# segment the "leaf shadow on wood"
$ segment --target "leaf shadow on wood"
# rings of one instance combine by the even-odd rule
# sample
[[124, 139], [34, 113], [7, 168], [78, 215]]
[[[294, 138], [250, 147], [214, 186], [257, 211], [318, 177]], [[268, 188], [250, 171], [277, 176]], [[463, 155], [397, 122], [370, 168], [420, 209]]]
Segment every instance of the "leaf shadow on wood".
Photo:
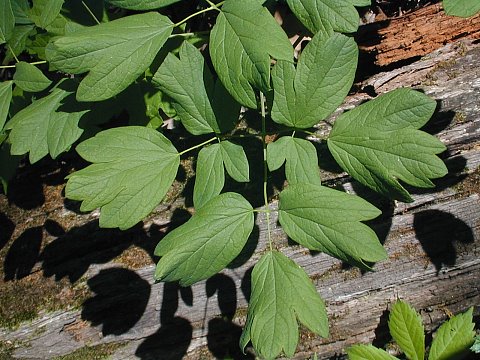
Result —
[[383, 349], [388, 343], [392, 341], [392, 337], [389, 330], [388, 323], [390, 313], [391, 312], [387, 309], [383, 311], [381, 316], [380, 316], [378, 324], [374, 332], [375, 336], [372, 342], [372, 345]]
[[158, 331], [145, 339], [136, 350], [135, 355], [143, 360], [158, 359], [179, 360], [183, 358], [186, 353], [191, 341], [193, 333], [193, 328], [189, 321], [181, 317], [175, 316], [177, 309], [178, 311], [180, 295], [183, 300], [188, 306], [192, 305], [193, 295], [190, 288], [182, 288], [176, 283], [164, 283], [163, 296], [160, 314], [160, 320], [161, 326]]
[[29, 275], [39, 259], [43, 238], [42, 227], [31, 227], [33, 228], [26, 229], [11, 245], [6, 255], [4, 263], [4, 281], [19, 280]]
[[93, 326], [102, 325], [102, 333], [104, 336], [111, 335], [120, 335], [126, 332], [134, 326], [142, 316], [146, 308], [150, 296], [151, 288], [150, 284], [139, 276], [134, 271], [123, 268], [112, 268], [102, 270], [96, 275], [88, 280], [87, 284], [91, 290], [95, 295], [84, 302], [81, 315], [82, 319], [90, 321]]
[[0, 251], [9, 242], [12, 236], [16, 226], [15, 225], [10, 219], [7, 215], [2, 212], [0, 212]]
[[460, 219], [449, 213], [437, 210], [426, 210], [414, 214], [414, 229], [417, 237], [423, 249], [428, 257], [435, 267], [438, 275], [443, 266], [453, 266], [456, 264], [457, 252], [464, 251], [468, 244], [472, 244], [475, 240], [472, 229], [464, 222]]
[[[98, 225], [98, 221], [95, 220], [78, 227], [73, 228], [55, 240], [46, 245], [40, 257], [45, 277], [55, 276], [57, 282], [66, 276], [72, 284], [81, 278], [92, 264], [102, 264], [107, 263], [120, 255], [132, 245], [137, 245], [148, 244], [148, 237], [140, 224], [129, 230], [125, 231], [121, 231], [117, 229], [100, 229]], [[146, 250], [151, 252], [153, 250], [146, 247]], [[53, 228], [52, 223], [48, 227]], [[59, 231], [58, 227], [55, 231]]]
[[217, 292], [217, 298], [220, 311], [220, 317], [213, 318], [208, 323], [208, 328], [207, 341], [210, 352], [217, 358], [222, 359], [226, 358], [235, 359], [255, 359], [250, 354], [244, 355], [239, 346], [239, 340], [242, 332], [242, 328], [232, 322], [234, 316], [237, 309], [237, 291], [235, 283], [230, 277], [222, 274], [218, 274], [207, 280], [206, 285], [206, 291], [208, 299], [213, 297]]

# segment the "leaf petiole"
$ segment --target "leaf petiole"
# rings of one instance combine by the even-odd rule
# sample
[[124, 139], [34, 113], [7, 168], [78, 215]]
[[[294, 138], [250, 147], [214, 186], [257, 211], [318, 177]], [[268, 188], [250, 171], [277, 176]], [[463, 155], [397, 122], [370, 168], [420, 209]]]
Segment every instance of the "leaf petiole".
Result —
[[181, 25], [192, 18], [196, 16], [209, 11], [214, 10], [221, 11], [217, 8], [223, 4], [223, 2], [220, 3], [215, 5], [215, 4], [207, 8], [201, 10], [197, 12], [190, 15], [179, 22], [173, 25], [173, 27], [177, 27]]
[[262, 123], [262, 139], [263, 151], [264, 169], [263, 192], [265, 208], [267, 227], [268, 239], [270, 251], [274, 250], [271, 237], [270, 218], [270, 210], [268, 201], [267, 186], [268, 172], [267, 155], [266, 132], [266, 120], [265, 97], [263, 93], [264, 92], [260, 92], [260, 100]]
[[18, 59], [10, 45], [8, 43], [8, 48], [12, 54], [17, 63], [20, 62], [19, 59]]
[[85, 7], [87, 11], [98, 25], [100, 24], [100, 22], [95, 15], [84, 1], [82, 0], [82, 3], [84, 7]]
[[[30, 63], [28, 64], [32, 65], [38, 65], [47, 63], [47, 61], [39, 61]], [[13, 65], [3, 65], [5, 66], [0, 66], [0, 69], [14, 68], [17, 66]], [[13, 55], [13, 52], [12, 53]]]
[[218, 139], [217, 137], [214, 137], [210, 139], [199, 144], [189, 148], [183, 151], [178, 154], [180, 156], [184, 155], [184, 154], [194, 150], [205, 145], [210, 143]]

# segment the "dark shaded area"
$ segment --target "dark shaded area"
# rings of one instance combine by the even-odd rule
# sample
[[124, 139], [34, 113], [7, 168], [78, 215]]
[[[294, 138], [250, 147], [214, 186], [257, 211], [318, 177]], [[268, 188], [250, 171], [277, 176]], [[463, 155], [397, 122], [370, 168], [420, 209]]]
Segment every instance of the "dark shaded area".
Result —
[[96, 295], [84, 302], [81, 318], [91, 322], [93, 326], [102, 324], [102, 332], [104, 336], [112, 334], [117, 335], [123, 334], [133, 327], [142, 316], [146, 308], [150, 295], [151, 287], [149, 283], [138, 275], [133, 271], [121, 268], [110, 268], [102, 271], [97, 275], [88, 280], [87, 284]]
[[435, 267], [438, 273], [443, 266], [451, 266], [455, 265], [457, 256], [457, 247], [454, 243], [461, 244], [468, 244], [474, 242], [474, 236], [471, 228], [461, 220], [448, 213], [436, 210], [427, 210], [415, 214], [414, 219], [414, 229], [423, 249]]
[[431, 119], [420, 129], [432, 135], [435, 135], [448, 128], [453, 124], [455, 116], [455, 111], [441, 111], [441, 100], [437, 100], [437, 108]]
[[[129, 247], [134, 244], [140, 244], [146, 242], [146, 235], [140, 226], [123, 232], [117, 229], [99, 229], [97, 221], [92, 221], [82, 226], [73, 228], [65, 234], [47, 245], [42, 252], [41, 257], [45, 277], [55, 276], [57, 281], [65, 277], [69, 278], [70, 282], [74, 283], [83, 276], [88, 269], [90, 265], [106, 263], [118, 256]], [[50, 223], [49, 228], [54, 227]]]
[[252, 278], [251, 280], [252, 274], [252, 272], [254, 268], [253, 266], [246, 270], [241, 282], [241, 289], [244, 296], [248, 303], [249, 301], [250, 303], [251, 294]]
[[[191, 288], [186, 288], [182, 289], [177, 283], [165, 283], [164, 285], [161, 311], [160, 316], [161, 327], [157, 332], [147, 338], [137, 349], [135, 355], [144, 360], [154, 360], [158, 359], [179, 360], [185, 355], [192, 339], [193, 329], [189, 321], [183, 318], [174, 316], [179, 307], [179, 293], [182, 294], [182, 299], [186, 296], [188, 299], [192, 293]], [[184, 293], [186, 289], [190, 289], [187, 294]]]
[[28, 276], [39, 259], [39, 255], [41, 248], [43, 238], [42, 227], [34, 227], [26, 230], [15, 240], [9, 249], [4, 262], [4, 274], [5, 272], [4, 280], [7, 281], [16, 279], [18, 280]]
[[15, 224], [2, 212], [0, 212], [0, 250], [7, 244], [11, 237], [15, 229]]
[[228, 276], [222, 274], [218, 274], [207, 280], [206, 287], [206, 293], [209, 298], [213, 296], [217, 293], [218, 304], [221, 312], [221, 317], [212, 319], [208, 323], [208, 332], [207, 336], [208, 348], [215, 357], [219, 359], [229, 358], [236, 359], [255, 359], [250, 354], [244, 355], [238, 345], [243, 328], [231, 322], [234, 316], [237, 308], [237, 299], [235, 282]]
[[380, 317], [379, 322], [375, 331], [375, 336], [372, 342], [372, 345], [383, 349], [392, 339], [389, 329], [388, 325], [388, 321], [390, 313], [390, 310], [384, 310]]

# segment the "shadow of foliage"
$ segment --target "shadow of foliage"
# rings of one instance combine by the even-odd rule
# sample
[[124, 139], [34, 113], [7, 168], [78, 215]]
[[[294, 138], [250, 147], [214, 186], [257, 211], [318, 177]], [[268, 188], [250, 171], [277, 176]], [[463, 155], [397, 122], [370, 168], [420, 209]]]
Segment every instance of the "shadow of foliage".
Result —
[[10, 247], [4, 261], [4, 274], [5, 272], [4, 280], [7, 281], [16, 279], [18, 280], [28, 276], [39, 259], [39, 256], [43, 239], [42, 227], [34, 227], [26, 230], [16, 239]]
[[231, 322], [234, 316], [237, 308], [237, 299], [235, 282], [228, 276], [222, 274], [218, 274], [207, 280], [206, 285], [206, 292], [208, 298], [212, 297], [217, 293], [218, 304], [221, 312], [221, 317], [212, 319], [208, 323], [208, 332], [207, 336], [208, 348], [215, 357], [221, 359], [227, 358], [238, 359], [254, 359], [249, 355], [244, 355], [239, 347], [239, 341], [243, 328]]
[[15, 224], [2, 212], [0, 212], [0, 250], [8, 243], [15, 229]]
[[179, 360], [183, 358], [187, 351], [191, 341], [193, 333], [193, 328], [189, 321], [183, 318], [174, 316], [178, 309], [180, 296], [186, 301], [187, 305], [191, 306], [193, 297], [191, 288], [182, 288], [176, 283], [164, 283], [162, 305], [160, 313], [160, 318], [161, 326], [159, 330], [140, 344], [135, 353], [136, 356], [143, 360], [154, 360], [158, 359]]
[[91, 290], [95, 295], [84, 302], [81, 318], [91, 322], [93, 326], [102, 324], [102, 332], [104, 336], [112, 334], [117, 335], [123, 334], [133, 327], [141, 318], [146, 308], [150, 296], [151, 288], [150, 284], [133, 271], [121, 268], [113, 268], [100, 271], [99, 274], [88, 280], [87, 284]]
[[469, 244], [474, 242], [474, 236], [471, 228], [461, 220], [451, 214], [437, 210], [427, 210], [415, 214], [414, 219], [414, 228], [418, 239], [424, 251], [434, 265], [438, 273], [443, 266], [452, 266], [456, 264], [457, 251], [455, 243]]

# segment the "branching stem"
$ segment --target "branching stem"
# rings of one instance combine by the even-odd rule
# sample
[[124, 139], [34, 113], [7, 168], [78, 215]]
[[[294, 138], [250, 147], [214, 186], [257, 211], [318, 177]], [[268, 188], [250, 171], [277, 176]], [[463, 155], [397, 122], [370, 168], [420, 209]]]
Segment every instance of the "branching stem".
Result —
[[[33, 62], [29, 64], [31, 65], [38, 65], [47, 63], [47, 61], [36, 61], [38, 62]], [[15, 65], [3, 65], [5, 66], [0, 66], [0, 69], [15, 68]]]
[[196, 16], [209, 11], [214, 10], [220, 11], [218, 7], [222, 5], [223, 3], [224, 2], [217, 3], [219, 4], [214, 4], [209, 1], [208, 0], [209, 5], [210, 3], [213, 4], [209, 7], [201, 10], [197, 12], [190, 15], [184, 19], [174, 25], [174, 27], [177, 27], [181, 25], [192, 18]]
[[260, 100], [262, 123], [262, 134], [263, 156], [264, 163], [263, 190], [264, 202], [265, 208], [267, 228], [267, 234], [269, 245], [270, 251], [274, 250], [271, 237], [270, 218], [270, 210], [268, 200], [267, 187], [268, 175], [267, 152], [266, 135], [267, 137], [266, 130], [266, 117], [265, 102], [265, 98], [264, 94], [260, 91]]
[[82, 0], [82, 3], [84, 7], [85, 7], [87, 11], [98, 25], [100, 24], [100, 22], [95, 15], [84, 1]]
[[8, 48], [12, 54], [17, 63], [20, 62], [13, 50], [9, 44], [8, 43]]
[[212, 142], [218, 139], [216, 138], [218, 137], [214, 137], [210, 139], [201, 143], [201, 144], [196, 145], [183, 151], [179, 153], [179, 156], [185, 155], [184, 154], [196, 149]]

